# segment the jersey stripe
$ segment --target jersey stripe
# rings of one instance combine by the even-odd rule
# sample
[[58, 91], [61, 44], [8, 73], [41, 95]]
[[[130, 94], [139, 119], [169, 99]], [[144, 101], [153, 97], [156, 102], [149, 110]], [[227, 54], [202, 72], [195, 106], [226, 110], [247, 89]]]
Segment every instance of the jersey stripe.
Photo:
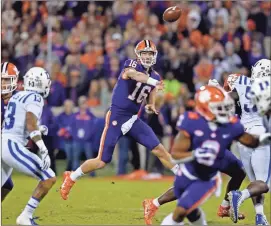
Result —
[[243, 76], [240, 76], [239, 79], [239, 84], [242, 85], [242, 80]]
[[245, 75], [244, 81], [244, 85], [248, 85], [247, 82], [247, 77]]
[[33, 94], [34, 94], [36, 93], [31, 93], [29, 94], [24, 98], [23, 103], [25, 103], [28, 98], [29, 97]]

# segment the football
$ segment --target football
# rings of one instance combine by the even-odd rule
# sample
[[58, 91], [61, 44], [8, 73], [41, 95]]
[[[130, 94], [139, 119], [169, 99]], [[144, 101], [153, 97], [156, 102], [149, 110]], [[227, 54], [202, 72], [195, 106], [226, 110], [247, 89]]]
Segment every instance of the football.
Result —
[[178, 20], [180, 18], [181, 14], [181, 8], [177, 6], [175, 6], [167, 8], [163, 14], [163, 20], [167, 22], [174, 22]]

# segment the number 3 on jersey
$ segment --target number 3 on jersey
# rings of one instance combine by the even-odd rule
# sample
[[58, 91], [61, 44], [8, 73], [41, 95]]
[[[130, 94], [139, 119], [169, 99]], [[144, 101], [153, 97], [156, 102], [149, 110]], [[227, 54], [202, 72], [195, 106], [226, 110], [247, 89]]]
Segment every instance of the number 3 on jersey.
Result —
[[[252, 105], [248, 104], [244, 104], [244, 111], [248, 113], [254, 112], [258, 112], [257, 111], [256, 105], [251, 106], [253, 105], [251, 104]], [[248, 86], [246, 88], [245, 98], [249, 100], [250, 99], [249, 95], [251, 90], [251, 88], [252, 87]]]
[[147, 99], [147, 97], [151, 90], [151, 87], [150, 86], [146, 86], [146, 84], [142, 89], [140, 93], [139, 90], [141, 88], [142, 84], [141, 82], [137, 82], [136, 87], [132, 93], [132, 94], [129, 95], [128, 98], [129, 99], [133, 101], [137, 100], [136, 101], [137, 103], [141, 103], [146, 97]]
[[15, 120], [15, 117], [14, 117], [16, 109], [16, 104], [14, 102], [10, 102], [8, 105], [7, 113], [6, 113], [7, 115], [5, 119], [5, 123], [4, 125], [6, 130], [13, 128]]

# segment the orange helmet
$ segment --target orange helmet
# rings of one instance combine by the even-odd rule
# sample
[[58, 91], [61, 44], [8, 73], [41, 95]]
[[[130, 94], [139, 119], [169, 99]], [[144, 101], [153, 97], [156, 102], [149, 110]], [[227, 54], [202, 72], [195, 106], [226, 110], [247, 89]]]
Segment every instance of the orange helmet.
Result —
[[197, 92], [195, 96], [195, 108], [197, 112], [203, 116], [206, 120], [211, 121], [215, 121], [221, 123], [228, 123], [230, 120], [233, 115], [234, 117], [235, 111], [235, 107], [233, 99], [229, 96], [229, 94], [225, 92], [222, 88], [214, 86], [203, 86]]
[[235, 87], [234, 84], [235, 82], [241, 74], [230, 74], [225, 80], [223, 88], [226, 90], [224, 91], [231, 92], [233, 91]]
[[17, 68], [14, 64], [7, 62], [5, 62], [1, 64], [1, 94], [5, 94], [9, 93], [13, 91], [17, 88], [17, 83], [19, 72]]
[[[158, 53], [157, 49], [155, 45], [152, 41], [148, 40], [141, 40], [136, 46], [134, 50], [137, 57], [140, 61], [143, 66], [147, 68], [151, 67], [152, 66], [156, 63], [157, 53]], [[143, 56], [141, 53], [143, 52], [149, 52], [153, 53], [152, 56]]]

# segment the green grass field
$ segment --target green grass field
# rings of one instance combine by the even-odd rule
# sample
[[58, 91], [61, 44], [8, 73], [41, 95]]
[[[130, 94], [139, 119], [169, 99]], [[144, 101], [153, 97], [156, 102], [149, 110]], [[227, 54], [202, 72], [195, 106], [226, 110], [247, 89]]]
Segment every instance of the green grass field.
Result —
[[[91, 179], [86, 177], [79, 180], [74, 187], [68, 201], [62, 200], [59, 194], [58, 189], [61, 183], [61, 178], [59, 177], [57, 183], [48, 195], [42, 202], [36, 213], [39, 218], [37, 221], [38, 224], [54, 224], [67, 225], [80, 224], [84, 225], [99, 224], [109, 224], [120, 225], [129, 224], [140, 225], [144, 224], [143, 217], [143, 209], [141, 205], [143, 199], [157, 196], [168, 189], [173, 184], [169, 181], [125, 181], [117, 179], [103, 178]], [[37, 183], [34, 179], [16, 174], [12, 177], [16, 186], [12, 192], [6, 199], [2, 205], [2, 224], [6, 225], [15, 224], [16, 218], [24, 207], [30, 196], [33, 189]], [[203, 208], [207, 216], [209, 224], [217, 224], [232, 225], [231, 219], [221, 219], [216, 216], [217, 208], [223, 198], [222, 196], [219, 198], [213, 197], [204, 204]], [[250, 200], [247, 200], [244, 204], [241, 209], [247, 216], [246, 220], [238, 223], [239, 225], [248, 224], [254, 225], [254, 209]], [[164, 217], [174, 209], [175, 203], [170, 203], [161, 207], [155, 218], [155, 224], [160, 224]], [[269, 220], [270, 218], [270, 192], [266, 195], [265, 212]], [[242, 187], [245, 187], [246, 181]], [[225, 182], [223, 185], [225, 191]]]

